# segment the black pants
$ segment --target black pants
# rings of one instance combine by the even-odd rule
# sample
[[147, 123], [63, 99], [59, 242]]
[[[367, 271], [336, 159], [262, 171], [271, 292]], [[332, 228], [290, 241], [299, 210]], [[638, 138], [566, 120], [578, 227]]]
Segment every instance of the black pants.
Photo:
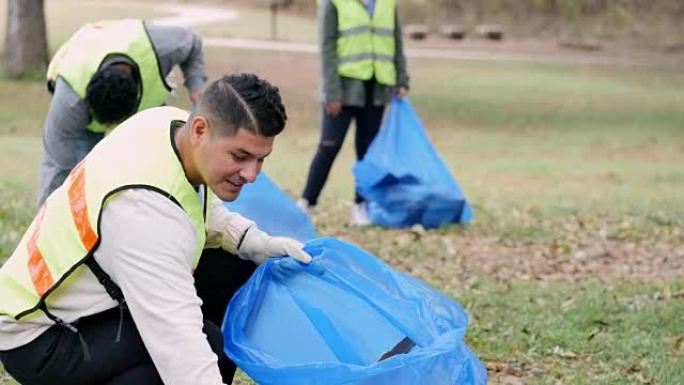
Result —
[[[73, 385], [99, 384], [108, 385], [142, 385], [163, 384], [128, 311], [124, 310], [122, 319], [118, 308], [79, 319], [74, 325], [79, 331], [79, 335], [57, 324], [28, 344], [12, 350], [0, 352], [0, 359], [8, 372], [22, 385], [68, 384]], [[248, 261], [244, 261], [221, 250], [205, 250], [195, 273], [196, 289], [203, 302], [202, 310], [205, 317], [203, 330], [213, 351], [219, 358], [219, 367], [224, 383], [231, 384], [236, 368], [235, 364], [223, 353], [223, 337], [219, 328], [228, 303], [234, 294], [252, 274], [257, 265]], [[87, 345], [91, 355], [90, 360], [84, 360], [81, 336]], [[121, 320], [122, 326], [121, 340], [117, 343], [115, 339]], [[183, 354], [183, 346], [178, 346], [179, 354]]]
[[[307, 182], [302, 196], [312, 205], [316, 205], [319, 196], [325, 184], [334, 161], [342, 146], [352, 119], [356, 122], [355, 141], [355, 147], [357, 160], [362, 159], [372, 141], [378, 133], [382, 121], [384, 106], [375, 106], [369, 105], [365, 107], [353, 107], [347, 106], [343, 107], [340, 114], [336, 116], [329, 115], [323, 110], [321, 139], [316, 153], [310, 166]], [[363, 198], [356, 192], [355, 197], [355, 203], [363, 202]]]

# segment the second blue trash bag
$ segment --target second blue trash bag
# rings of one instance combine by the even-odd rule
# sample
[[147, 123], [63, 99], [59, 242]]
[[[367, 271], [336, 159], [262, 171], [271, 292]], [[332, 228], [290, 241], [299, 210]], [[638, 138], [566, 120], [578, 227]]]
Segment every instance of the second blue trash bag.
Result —
[[255, 181], [244, 186], [237, 200], [224, 203], [229, 210], [238, 213], [256, 222], [259, 228], [272, 235], [287, 236], [303, 242], [312, 239], [316, 236], [314, 228], [308, 216], [301, 211], [292, 199], [262, 172], [261, 172]]
[[473, 213], [458, 184], [430, 142], [417, 115], [407, 99], [394, 99], [388, 111], [382, 128], [371, 144], [363, 159], [356, 164], [353, 169], [359, 193], [367, 200], [369, 217], [374, 224], [390, 227], [405, 227], [420, 224], [428, 228], [433, 228], [452, 223], [469, 223], [472, 219]]
[[315, 258], [311, 265], [303, 265], [290, 258], [276, 259], [263, 264], [231, 300], [222, 328], [225, 341], [225, 352], [259, 385], [485, 385], [487, 381], [486, 369], [463, 340], [467, 327], [467, 315], [460, 305], [416, 279], [398, 272], [368, 253], [352, 245], [330, 238], [321, 238], [308, 242], [304, 249]]

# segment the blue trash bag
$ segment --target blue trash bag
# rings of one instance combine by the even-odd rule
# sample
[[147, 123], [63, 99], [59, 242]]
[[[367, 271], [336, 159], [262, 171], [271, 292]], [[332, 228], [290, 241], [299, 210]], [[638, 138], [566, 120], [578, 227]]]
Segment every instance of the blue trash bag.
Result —
[[359, 248], [332, 238], [318, 238], [306, 244], [305, 250], [315, 258], [311, 265], [304, 265], [291, 258], [276, 259], [259, 266], [255, 273], [231, 300], [222, 326], [225, 342], [225, 350], [232, 360], [258, 384], [265, 385], [353, 385], [483, 385], [487, 383], [486, 369], [463, 340], [468, 321], [467, 315], [460, 305], [416, 279], [396, 271], [375, 257]]
[[261, 171], [253, 183], [244, 185], [238, 199], [232, 202], [225, 202], [224, 205], [231, 211], [236, 212], [256, 222], [259, 228], [271, 235], [286, 236], [305, 242], [316, 237], [314, 228], [309, 218], [303, 211], [299, 209], [289, 195], [282, 190]]
[[473, 219], [473, 213], [458, 184], [428, 139], [419, 118], [408, 100], [394, 98], [391, 104], [381, 130], [371, 144], [363, 159], [356, 164], [353, 169], [358, 191], [367, 201], [369, 218], [373, 223], [383, 226], [398, 228], [420, 224], [427, 228], [434, 228], [451, 223], [468, 223]]

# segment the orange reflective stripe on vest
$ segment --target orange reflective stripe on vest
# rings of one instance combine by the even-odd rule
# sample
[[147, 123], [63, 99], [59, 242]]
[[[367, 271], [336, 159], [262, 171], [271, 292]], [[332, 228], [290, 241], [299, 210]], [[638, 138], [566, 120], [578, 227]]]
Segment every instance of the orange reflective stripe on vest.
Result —
[[68, 191], [69, 202], [73, 220], [79, 235], [80, 239], [86, 250], [91, 250], [97, 241], [98, 237], [90, 224], [86, 199], [85, 194], [85, 175], [82, 161], [72, 171], [70, 177], [70, 185]]
[[46, 292], [52, 287], [54, 280], [40, 250], [38, 247], [37, 242], [39, 235], [45, 212], [45, 205], [43, 205], [40, 210], [37, 223], [33, 233], [28, 241], [27, 246], [29, 258], [28, 259], [28, 266], [32, 281], [38, 295], [42, 296]]
[[[88, 209], [85, 194], [85, 173], [82, 161], [71, 171], [68, 181], [68, 195], [72, 217], [82, 243], [86, 250], [91, 250], [98, 240], [98, 236], [94, 231], [90, 223], [88, 215]], [[46, 206], [44, 203], [38, 215], [39, 219], [27, 245], [29, 254], [28, 265], [32, 281], [38, 295], [42, 296], [53, 286], [54, 280], [45, 260], [37, 244], [41, 229]]]

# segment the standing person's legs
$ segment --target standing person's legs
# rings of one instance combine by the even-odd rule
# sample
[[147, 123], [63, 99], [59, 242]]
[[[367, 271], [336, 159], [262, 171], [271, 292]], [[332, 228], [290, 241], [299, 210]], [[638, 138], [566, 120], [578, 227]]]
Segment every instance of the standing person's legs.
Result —
[[332, 165], [338, 153], [342, 146], [352, 118], [357, 107], [343, 107], [338, 116], [332, 116], [327, 113], [324, 108], [322, 114], [322, 131], [320, 140], [317, 151], [311, 163], [306, 185], [302, 194], [302, 197], [307, 200], [310, 206], [315, 206], [321, 191], [326, 183]]
[[[228, 376], [232, 379], [237, 366], [223, 353], [223, 336], [220, 329], [229, 302], [236, 293], [252, 275], [257, 266], [254, 262], [242, 259], [221, 249], [205, 249], [194, 274], [197, 293], [202, 301], [202, 311], [206, 321], [204, 331], [208, 337], [214, 352], [220, 351], [219, 358], [219, 368], [225, 381]], [[217, 342], [212, 344], [212, 340]]]
[[[357, 160], [363, 159], [371, 143], [376, 136], [381, 126], [385, 106], [370, 106], [360, 109], [356, 117], [355, 147]], [[356, 191], [355, 198], [355, 203], [363, 202], [364, 199]]]

